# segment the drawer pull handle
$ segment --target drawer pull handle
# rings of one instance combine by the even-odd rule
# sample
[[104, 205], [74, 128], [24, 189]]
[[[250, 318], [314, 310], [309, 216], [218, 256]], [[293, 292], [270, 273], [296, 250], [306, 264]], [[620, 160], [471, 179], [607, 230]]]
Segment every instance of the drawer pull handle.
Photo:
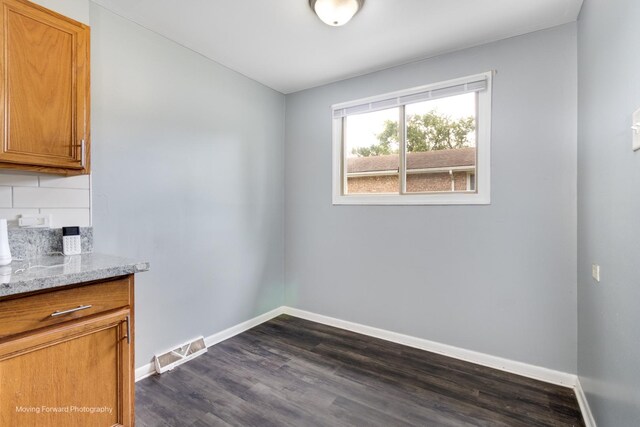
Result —
[[126, 317], [127, 336], [126, 334], [127, 344], [130, 344], [130, 332], [131, 334], [130, 327], [130, 317], [128, 314]]
[[70, 309], [62, 311], [57, 310], [50, 315], [50, 317], [56, 317], [67, 314], [91, 308], [93, 306], [91, 305], [82, 305], [75, 308]]

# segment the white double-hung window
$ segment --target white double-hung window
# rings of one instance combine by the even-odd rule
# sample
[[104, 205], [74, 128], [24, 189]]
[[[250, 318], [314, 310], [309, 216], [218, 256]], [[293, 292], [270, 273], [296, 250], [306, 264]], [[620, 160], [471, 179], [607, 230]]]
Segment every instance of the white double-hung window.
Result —
[[490, 156], [492, 71], [480, 74], [339, 104], [332, 106], [333, 124], [333, 204], [403, 205], [454, 204], [490, 204]]

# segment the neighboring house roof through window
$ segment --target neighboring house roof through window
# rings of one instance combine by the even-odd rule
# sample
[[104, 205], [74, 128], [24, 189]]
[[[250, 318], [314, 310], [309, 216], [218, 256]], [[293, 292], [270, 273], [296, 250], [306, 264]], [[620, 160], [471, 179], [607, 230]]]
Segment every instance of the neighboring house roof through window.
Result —
[[[458, 167], [475, 167], [476, 161], [476, 149], [472, 147], [468, 148], [439, 150], [420, 152], [407, 152], [407, 170], [417, 170], [447, 168]], [[389, 155], [347, 158], [347, 174], [358, 173], [389, 171], [397, 171], [399, 167], [399, 158], [397, 154]]]

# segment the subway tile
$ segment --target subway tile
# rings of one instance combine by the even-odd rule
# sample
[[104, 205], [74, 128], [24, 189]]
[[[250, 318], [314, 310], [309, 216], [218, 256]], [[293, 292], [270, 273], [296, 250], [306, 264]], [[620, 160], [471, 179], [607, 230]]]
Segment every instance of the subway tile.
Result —
[[91, 225], [91, 218], [90, 209], [54, 209], [49, 208], [45, 209], [40, 209], [40, 214], [50, 214], [52, 218], [52, 228], [58, 228], [68, 226], [76, 226], [87, 227]]
[[0, 186], [15, 186], [34, 187], [38, 187], [38, 176], [36, 175], [23, 174], [11, 173], [0, 172]]
[[12, 223], [17, 224], [18, 216], [25, 214], [38, 214], [40, 210], [29, 208], [20, 209], [4, 208], [0, 208], [0, 218], [5, 219]]
[[49, 188], [65, 188], [88, 189], [90, 188], [90, 182], [89, 175], [83, 175], [67, 177], [51, 176], [39, 176], [39, 186]]
[[12, 206], [12, 188], [10, 187], [0, 187], [0, 208], [11, 208]]
[[[90, 194], [89, 190], [83, 189], [45, 188], [13, 187], [13, 208], [90, 208]], [[3, 199], [0, 192], [0, 201]]]

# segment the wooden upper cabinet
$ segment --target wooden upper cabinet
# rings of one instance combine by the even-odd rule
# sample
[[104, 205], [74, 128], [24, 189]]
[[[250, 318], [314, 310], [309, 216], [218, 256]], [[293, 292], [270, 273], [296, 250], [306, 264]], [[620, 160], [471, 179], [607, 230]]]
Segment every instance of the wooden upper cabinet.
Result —
[[2, 24], [0, 28], [0, 38], [3, 48], [0, 53], [0, 113], [3, 139], [0, 154], [0, 167], [66, 175], [89, 174], [90, 137], [90, 28], [85, 25], [24, 0], [0, 0], [2, 7]]

